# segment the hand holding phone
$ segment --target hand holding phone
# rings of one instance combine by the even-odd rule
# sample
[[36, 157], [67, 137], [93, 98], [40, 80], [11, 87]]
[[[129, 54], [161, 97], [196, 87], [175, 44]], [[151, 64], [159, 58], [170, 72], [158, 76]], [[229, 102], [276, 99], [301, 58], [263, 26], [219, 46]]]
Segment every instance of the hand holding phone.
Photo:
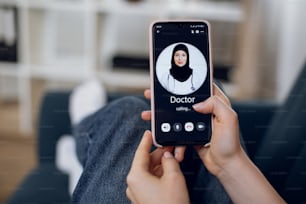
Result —
[[205, 21], [161, 21], [155, 22], [151, 25], [150, 45], [151, 51], [150, 57], [151, 87], [152, 131], [155, 146], [165, 146], [194, 144], [205, 144], [210, 141], [211, 129], [211, 114], [204, 115], [193, 111], [192, 105], [205, 100], [211, 96], [212, 90], [212, 83], [211, 85], [212, 74], [209, 24]]
[[[179, 162], [182, 162], [184, 158], [185, 154], [186, 146], [175, 146], [174, 151], [173, 149], [175, 159]], [[143, 120], [147, 121], [151, 121], [151, 110], [146, 110], [142, 112], [141, 117]], [[150, 89], [146, 89], [144, 92], [144, 97], [149, 100], [151, 100], [151, 93]]]

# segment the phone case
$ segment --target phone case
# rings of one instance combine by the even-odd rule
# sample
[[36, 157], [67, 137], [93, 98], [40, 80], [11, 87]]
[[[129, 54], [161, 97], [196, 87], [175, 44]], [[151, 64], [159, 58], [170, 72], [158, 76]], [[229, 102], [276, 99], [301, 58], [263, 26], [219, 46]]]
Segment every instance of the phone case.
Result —
[[[156, 147], [163, 147], [162, 145], [158, 143], [156, 139], [155, 120], [155, 106], [154, 85], [154, 77], [153, 48], [153, 33], [152, 31], [155, 24], [160, 23], [175, 22], [173, 23], [188, 22], [203, 22], [207, 24], [209, 37], [208, 41], [209, 43], [209, 55], [210, 61], [209, 59], [210, 71], [209, 69], [211, 78], [210, 83], [210, 93], [213, 94], [212, 82], [213, 76], [212, 54], [211, 45], [211, 27], [209, 22], [205, 20], [193, 20], [189, 19], [191, 20], [163, 20], [153, 21], [150, 25], [149, 29], [149, 33], [150, 61], [150, 79], [151, 99], [151, 123], [153, 142]], [[213, 125], [212, 116], [211, 118], [211, 128], [213, 132]], [[206, 146], [210, 144], [210, 142], [207, 143], [203, 145]]]

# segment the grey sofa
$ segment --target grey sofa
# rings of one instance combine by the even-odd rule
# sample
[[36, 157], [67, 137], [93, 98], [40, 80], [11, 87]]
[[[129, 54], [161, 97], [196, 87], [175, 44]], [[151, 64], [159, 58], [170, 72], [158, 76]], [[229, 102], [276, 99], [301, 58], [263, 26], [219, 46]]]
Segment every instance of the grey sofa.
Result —
[[[233, 108], [238, 112], [241, 132], [244, 139], [247, 150], [250, 157], [261, 170], [275, 188], [284, 198], [289, 203], [306, 203], [306, 63], [286, 101], [280, 106], [270, 103], [254, 101], [246, 103], [237, 102], [233, 101]], [[57, 141], [62, 135], [71, 133], [71, 129], [68, 111], [68, 106], [69, 92], [47, 92], [44, 97], [41, 104], [39, 119], [37, 126], [38, 140], [37, 152], [38, 156], [38, 164], [36, 168], [31, 171], [6, 203], [11, 204], [34, 203], [70, 203], [70, 198], [68, 192], [68, 177], [57, 169], [55, 165], [55, 146]], [[113, 100], [123, 95], [109, 95], [109, 100]]]

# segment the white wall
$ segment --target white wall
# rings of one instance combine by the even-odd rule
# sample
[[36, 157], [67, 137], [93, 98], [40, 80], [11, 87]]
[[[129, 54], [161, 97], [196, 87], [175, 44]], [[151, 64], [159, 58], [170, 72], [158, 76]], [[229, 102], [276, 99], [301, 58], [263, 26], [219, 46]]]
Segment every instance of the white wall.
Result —
[[279, 43], [279, 47], [277, 59], [277, 101], [283, 101], [286, 97], [303, 65], [306, 61], [306, 8], [306, 0], [283, 0], [277, 2], [282, 4], [282, 8], [283, 18], [281, 19], [281, 23]]
[[244, 35], [242, 39], [242, 50], [240, 66], [235, 75], [235, 80], [238, 86], [237, 98], [246, 99], [260, 99], [258, 98], [273, 100], [280, 103], [285, 99], [293, 84], [306, 58], [306, 0], [249, 0], [247, 19], [244, 31]]

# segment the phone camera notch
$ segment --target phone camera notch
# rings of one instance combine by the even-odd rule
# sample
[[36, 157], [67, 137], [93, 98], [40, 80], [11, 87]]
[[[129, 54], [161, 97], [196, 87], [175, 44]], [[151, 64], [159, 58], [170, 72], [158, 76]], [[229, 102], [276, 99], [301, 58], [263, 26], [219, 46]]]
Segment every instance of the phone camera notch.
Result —
[[183, 23], [179, 23], [178, 26], [180, 29], [184, 28], [184, 24]]

